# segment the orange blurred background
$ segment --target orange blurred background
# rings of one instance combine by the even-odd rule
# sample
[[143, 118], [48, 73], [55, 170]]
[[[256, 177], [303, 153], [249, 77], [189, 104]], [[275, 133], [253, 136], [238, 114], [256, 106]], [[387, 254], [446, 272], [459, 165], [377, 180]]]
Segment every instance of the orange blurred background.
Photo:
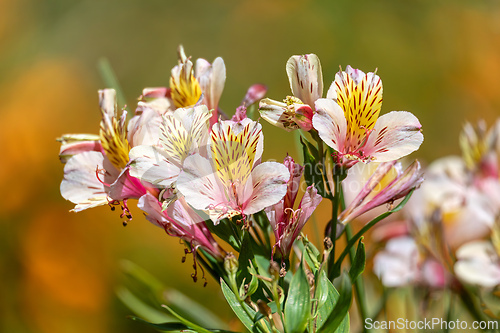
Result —
[[[214, 280], [206, 288], [190, 279], [191, 264], [181, 264], [183, 245], [146, 221], [136, 209], [134, 221], [124, 228], [118, 215], [103, 207], [75, 214], [68, 212], [73, 206], [59, 195], [63, 167], [58, 160], [59, 145], [54, 139], [66, 133], [98, 133], [99, 115], [97, 89], [105, 88], [96, 66], [101, 56], [109, 59], [133, 111], [135, 101], [144, 87], [167, 86], [170, 70], [177, 62], [176, 49], [182, 42], [187, 54], [212, 60], [217, 56], [224, 57], [228, 78], [221, 102], [221, 108], [231, 115], [250, 85], [258, 82], [268, 84], [268, 97], [280, 99], [290, 93], [284, 65], [292, 54], [316, 53], [321, 58], [326, 89], [339, 67], [349, 65], [367, 72], [377, 68], [384, 85], [383, 114], [392, 110], [408, 110], [417, 115], [423, 124], [425, 140], [419, 152], [412, 155], [427, 161], [459, 152], [457, 136], [464, 121], [485, 118], [490, 124], [500, 113], [500, 3], [495, 1], [328, 1], [298, 0], [191, 1], [85, 0], [0, 0], [0, 102], [2, 159], [0, 176], [3, 198], [0, 202], [0, 267], [2, 275], [0, 287], [0, 332], [149, 332], [146, 328], [125, 318], [130, 313], [115, 296], [114, 289], [119, 280], [119, 260], [126, 258], [147, 269], [166, 284], [202, 301], [225, 318], [232, 317]], [[264, 123], [265, 143], [264, 159], [282, 159], [287, 151], [297, 158], [293, 136]], [[330, 209], [325, 201], [317, 218], [321, 231]]]

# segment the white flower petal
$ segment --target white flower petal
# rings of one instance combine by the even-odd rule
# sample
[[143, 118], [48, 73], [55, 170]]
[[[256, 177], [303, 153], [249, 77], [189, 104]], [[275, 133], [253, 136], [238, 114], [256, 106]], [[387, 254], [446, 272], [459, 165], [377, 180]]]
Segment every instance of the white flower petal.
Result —
[[93, 151], [89, 152], [84, 152], [71, 157], [65, 165], [64, 170], [64, 178], [60, 186], [61, 195], [66, 199], [76, 204], [75, 208], [71, 211], [78, 212], [93, 207], [108, 204], [108, 196], [104, 184], [97, 178], [96, 171], [103, 169], [104, 156], [102, 153]]
[[184, 162], [183, 169], [177, 180], [176, 186], [180, 193], [185, 197], [187, 202], [194, 208], [200, 210], [206, 210], [212, 205], [216, 205], [226, 201], [221, 194], [220, 186], [216, 178], [209, 160], [204, 158], [198, 154], [196, 154], [186, 158]]
[[158, 147], [142, 145], [135, 147], [129, 152], [130, 160], [129, 164], [130, 176], [140, 179], [160, 187], [168, 187], [174, 182], [175, 182], [181, 170], [180, 165], [175, 162], [167, 153]]
[[364, 151], [365, 155], [374, 157], [379, 162], [383, 162], [395, 160], [405, 156], [418, 149], [423, 141], [423, 135], [421, 132], [421, 125], [418, 119], [412, 113], [404, 111], [394, 111], [379, 117], [367, 142]]
[[346, 136], [347, 125], [343, 111], [337, 103], [330, 99], [318, 99], [316, 102], [316, 113], [313, 117], [313, 126], [317, 131], [322, 140], [329, 146], [339, 152], [342, 146], [343, 148]]
[[264, 162], [264, 163], [257, 165], [253, 170], [251, 175], [253, 183], [253, 192], [249, 202], [244, 206], [244, 214], [253, 214], [258, 212], [269, 206], [274, 205], [283, 198], [287, 191], [287, 183], [290, 177], [290, 174], [288, 170], [283, 164], [274, 162]]

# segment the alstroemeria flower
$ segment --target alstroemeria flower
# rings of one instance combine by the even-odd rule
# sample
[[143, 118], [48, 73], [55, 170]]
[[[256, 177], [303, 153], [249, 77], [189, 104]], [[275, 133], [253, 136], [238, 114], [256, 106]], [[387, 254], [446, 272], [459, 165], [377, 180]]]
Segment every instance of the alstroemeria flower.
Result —
[[423, 141], [423, 136], [421, 132], [421, 125], [414, 115], [405, 111], [394, 111], [379, 117], [382, 103], [382, 83], [380, 77], [373, 73], [364, 73], [347, 65], [346, 70], [336, 74], [335, 80], [328, 91], [326, 99], [319, 99], [315, 102], [316, 112], [313, 118], [313, 125], [323, 141], [337, 152], [336, 163], [349, 167], [360, 161], [367, 162], [374, 160], [380, 162], [396, 160], [418, 149]]
[[[423, 181], [422, 173], [419, 162], [416, 161], [403, 172], [401, 165], [395, 161], [381, 163], [354, 199], [338, 217], [339, 223], [346, 224], [358, 216], [374, 208], [394, 201], [407, 195], [413, 189], [419, 186]], [[390, 180], [385, 179], [392, 171], [396, 171], [396, 175]]]
[[[129, 176], [127, 165], [130, 146], [127, 139], [126, 118], [126, 110], [119, 116], [116, 104], [116, 92], [111, 89], [99, 90], [99, 95], [102, 117], [99, 140], [83, 141], [78, 144], [74, 143], [71, 148], [65, 140], [61, 148], [62, 155], [74, 154], [66, 163], [64, 169], [64, 177], [60, 188], [62, 197], [76, 204], [72, 211], [78, 212], [85, 209], [107, 204], [111, 202], [125, 200], [129, 198], [138, 198], [147, 192], [145, 187], [137, 180]], [[93, 136], [83, 135], [83, 138], [96, 138]], [[71, 135], [72, 139], [79, 136]]]
[[470, 284], [482, 286], [488, 288], [492, 288], [500, 285], [500, 255], [496, 250], [492, 243], [488, 241], [474, 241], [466, 244], [460, 247], [456, 253], [457, 261], [454, 266], [455, 274], [462, 280]]
[[[496, 200], [500, 194], [500, 187], [497, 181], [481, 182], [481, 188], [477, 187], [478, 183], [473, 182], [466, 171], [466, 167], [462, 159], [458, 157], [447, 157], [438, 160], [429, 165], [426, 171], [426, 180], [414, 194], [405, 207], [420, 242], [438, 258], [448, 256], [449, 249], [453, 251], [465, 243], [481, 239], [489, 234], [499, 210]], [[487, 184], [494, 185], [488, 192], [483, 192], [482, 187]]]
[[302, 230], [305, 224], [321, 201], [322, 197], [318, 194], [314, 186], [309, 186], [306, 190], [297, 209], [294, 211], [294, 205], [299, 187], [304, 167], [295, 163], [291, 156], [285, 158], [284, 164], [288, 169], [290, 173], [290, 178], [287, 185], [287, 193], [278, 203], [265, 209], [266, 214], [273, 229], [275, 235], [276, 241], [275, 245], [278, 249], [283, 257], [288, 257], [294, 242]]
[[[201, 59], [197, 59], [195, 68], [193, 70], [193, 63], [186, 56], [181, 45], [178, 50], [179, 56], [179, 64], [172, 69], [170, 81], [171, 97], [174, 103], [177, 108], [183, 108], [193, 106], [199, 102], [207, 106], [210, 110], [214, 110], [212, 115], [211, 124], [217, 122], [217, 114], [218, 104], [224, 87], [226, 76], [226, 71], [223, 59], [218, 56], [211, 65], [208, 61]], [[203, 98], [200, 102], [201, 96]]]
[[323, 80], [319, 58], [314, 53], [300, 56], [296, 55], [291, 57], [287, 62], [286, 69], [290, 84], [293, 96], [289, 96], [282, 102], [266, 98], [261, 101], [259, 106], [259, 110], [262, 117], [273, 125], [289, 131], [296, 129], [301, 129], [307, 131], [312, 130], [312, 119], [315, 107], [315, 101], [322, 97], [323, 91]]
[[435, 260], [431, 258], [426, 258], [422, 256], [414, 239], [407, 236], [398, 237], [390, 239], [387, 243], [384, 250], [376, 254], [374, 258], [374, 265], [373, 269], [375, 273], [386, 287], [399, 287], [412, 284], [421, 284], [436, 288], [443, 288], [448, 283], [448, 277], [443, 266]]
[[212, 255], [215, 259], [223, 260], [225, 252], [218, 244], [212, 236], [204, 221], [186, 202], [184, 198], [180, 198], [173, 203], [164, 211], [161, 201], [160, 203], [156, 197], [148, 193], [140, 198], [138, 202], [138, 207], [146, 213], [146, 218], [155, 225], [161, 227], [171, 236], [178, 237], [188, 242], [194, 250], [200, 247]]
[[191, 108], [181, 108], [172, 113], [163, 116], [163, 121], [160, 127], [159, 146], [142, 145], [135, 147], [130, 151], [130, 174], [135, 177], [148, 182], [162, 188], [167, 187], [176, 181], [185, 159], [191, 154], [197, 152], [201, 152], [205, 154], [206, 146], [208, 141], [209, 125], [208, 121], [212, 114], [205, 105], [202, 105]]
[[476, 127], [467, 122], [464, 127], [459, 139], [462, 152], [463, 159], [468, 170], [475, 173], [481, 177], [489, 177], [499, 179], [500, 175], [500, 119], [488, 130], [485, 121], [479, 121]]
[[210, 152], [212, 157], [208, 160], [199, 154], [191, 155], [185, 159], [182, 170], [177, 180], [177, 188], [185, 197], [187, 202], [196, 209], [206, 211], [214, 223], [218, 223], [221, 219], [241, 215], [244, 219], [246, 215], [258, 212], [268, 206], [276, 203], [285, 195], [290, 174], [285, 166], [279, 163], [271, 162], [258, 163], [261, 157], [263, 148], [263, 137], [260, 124], [247, 118], [240, 122], [222, 121], [214, 125], [211, 132]]

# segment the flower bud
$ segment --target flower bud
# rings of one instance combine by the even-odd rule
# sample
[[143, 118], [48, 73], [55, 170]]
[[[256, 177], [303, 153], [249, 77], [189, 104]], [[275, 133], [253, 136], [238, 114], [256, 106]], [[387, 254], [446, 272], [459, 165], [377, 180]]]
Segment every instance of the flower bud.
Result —
[[235, 275], [238, 270], [238, 261], [232, 252], [228, 253], [224, 259], [224, 267], [226, 271], [229, 275]]

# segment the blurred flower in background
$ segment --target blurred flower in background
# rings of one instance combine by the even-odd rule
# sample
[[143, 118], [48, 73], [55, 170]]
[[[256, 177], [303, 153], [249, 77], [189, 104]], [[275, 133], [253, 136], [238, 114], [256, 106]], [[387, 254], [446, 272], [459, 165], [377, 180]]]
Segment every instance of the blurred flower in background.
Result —
[[[273, 1], [167, 1], [107, 0], [98, 2], [87, 0], [64, 1], [2, 0], [0, 6], [0, 113], [4, 125], [0, 135], [3, 153], [0, 181], [5, 196], [0, 204], [0, 263], [3, 275], [0, 291], [0, 332], [136, 332], [138, 326], [124, 319], [129, 312], [118, 302], [113, 289], [119, 279], [118, 260], [127, 258], [146, 268], [167, 285], [184, 290], [208, 306], [223, 301], [214, 281], [204, 288], [198, 283], [192, 287], [191, 266], [166, 259], [172, 253], [183, 254], [183, 245], [139, 220], [123, 228], [118, 213], [110, 214], [106, 206], [77, 214], [68, 213], [73, 205], [60, 199], [59, 188], [63, 168], [54, 156], [60, 148], [55, 139], [65, 133], [98, 133], [100, 120], [97, 90], [109, 87], [99, 74], [100, 58], [107, 58], [115, 72], [124, 94], [117, 99], [119, 110], [126, 104], [133, 106], [143, 87], [168, 86], [173, 65], [177, 64], [176, 46], [183, 44], [195, 58], [215, 59], [222, 55], [229, 73], [218, 109], [231, 114], [241, 101], [242, 92], [255, 82], [266, 83], [271, 97], [285, 96], [291, 93], [283, 65], [291, 54], [316, 54], [320, 57], [324, 79], [331, 83], [340, 65], [352, 64], [356, 68], [379, 68], [385, 85], [384, 109], [417, 112], [426, 132], [426, 142], [415, 156], [430, 161], [440, 157], [459, 153], [456, 138], [465, 120], [476, 121], [482, 117], [490, 125], [500, 109], [500, 24], [498, 20], [500, 5], [495, 2], [459, 2], [455, 1], [404, 3], [395, 0], [351, 2]], [[261, 122], [266, 138], [264, 159], [281, 159], [284, 146], [299, 163], [293, 132], [273, 131], [271, 125]], [[307, 228], [324, 228], [329, 213], [327, 204]], [[222, 308], [220, 314], [229, 318], [229, 308]], [[309, 22], [298, 26], [296, 21]], [[179, 274], [168, 274], [175, 269]]]

